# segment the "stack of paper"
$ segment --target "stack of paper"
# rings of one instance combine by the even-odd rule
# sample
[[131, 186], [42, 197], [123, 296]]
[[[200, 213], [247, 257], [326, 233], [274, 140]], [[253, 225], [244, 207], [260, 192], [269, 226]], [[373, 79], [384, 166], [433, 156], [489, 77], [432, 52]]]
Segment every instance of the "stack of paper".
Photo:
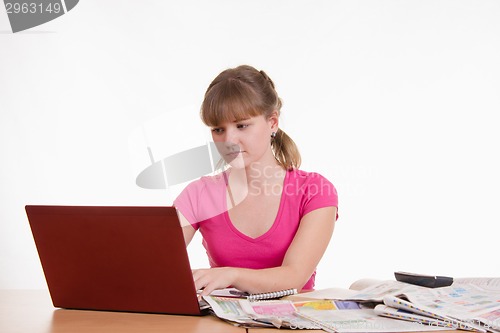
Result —
[[[340, 299], [356, 301], [373, 311], [366, 310], [366, 316], [372, 314], [389, 318], [418, 323], [423, 331], [438, 327], [449, 329], [456, 329], [500, 333], [500, 278], [470, 278], [468, 279], [456, 279], [452, 286], [432, 289], [408, 284], [396, 281], [361, 280], [354, 285], [362, 286], [362, 290], [348, 290], [328, 289], [315, 291], [300, 296], [321, 299]], [[339, 314], [314, 312], [311, 316], [320, 321], [330, 321]], [[355, 332], [355, 330], [345, 330], [336, 326], [338, 332]], [[345, 321], [354, 320], [353, 313], [349, 313], [350, 318]], [[403, 327], [398, 329], [404, 331]]]
[[329, 332], [346, 333], [415, 332], [460, 329], [488, 333], [500, 333], [500, 279], [463, 279], [455, 282], [452, 286], [432, 289], [395, 281], [367, 281], [355, 285], [364, 287], [360, 290], [350, 290], [335, 288], [314, 291], [271, 301], [250, 301], [245, 298], [232, 298], [217, 296], [204, 297], [216, 316], [233, 324], [246, 327], [271, 327], [301, 329], [322, 329]]
[[455, 285], [447, 287], [409, 292], [398, 295], [388, 295], [383, 298], [384, 305], [379, 305], [374, 309], [380, 315], [425, 323], [431, 325], [436, 325], [453, 328], [471, 330], [482, 332], [500, 332], [500, 291], [487, 290], [471, 284]]
[[363, 332], [377, 333], [382, 332], [414, 332], [421, 331], [442, 330], [442, 327], [428, 326], [424, 327], [417, 323], [395, 320], [379, 316], [371, 309], [362, 309], [357, 302], [336, 300], [313, 300], [303, 301], [293, 300], [250, 301], [243, 299], [214, 296], [207, 296], [203, 298], [210, 304], [213, 311], [216, 316], [234, 325], [246, 327], [271, 327], [297, 329], [322, 329], [328, 332], [350, 333]]

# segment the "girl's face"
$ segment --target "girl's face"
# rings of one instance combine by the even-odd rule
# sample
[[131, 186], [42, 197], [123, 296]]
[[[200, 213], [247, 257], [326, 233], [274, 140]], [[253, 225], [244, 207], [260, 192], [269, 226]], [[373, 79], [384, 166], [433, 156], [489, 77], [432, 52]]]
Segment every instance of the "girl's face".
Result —
[[248, 167], [254, 163], [274, 163], [274, 157], [271, 148], [270, 140], [272, 132], [276, 132], [278, 127], [278, 119], [276, 115], [271, 116], [268, 120], [262, 115], [242, 120], [223, 123], [216, 127], [211, 127], [213, 140], [217, 147], [220, 154], [228, 164], [237, 168]]

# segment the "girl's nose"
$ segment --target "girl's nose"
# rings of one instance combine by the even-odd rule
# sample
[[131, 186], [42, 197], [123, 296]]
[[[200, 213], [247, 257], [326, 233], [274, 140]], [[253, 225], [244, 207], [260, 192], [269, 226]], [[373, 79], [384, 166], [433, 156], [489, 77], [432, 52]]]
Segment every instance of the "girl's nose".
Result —
[[237, 132], [231, 129], [227, 129], [225, 133], [224, 141], [226, 142], [226, 146], [233, 145], [237, 145], [238, 143], [238, 136]]

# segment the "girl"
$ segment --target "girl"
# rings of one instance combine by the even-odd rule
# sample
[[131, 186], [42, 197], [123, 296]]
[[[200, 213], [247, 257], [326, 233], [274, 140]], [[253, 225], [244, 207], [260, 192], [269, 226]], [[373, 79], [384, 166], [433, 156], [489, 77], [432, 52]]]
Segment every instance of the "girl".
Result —
[[208, 87], [201, 109], [201, 120], [211, 128], [213, 140], [226, 165], [223, 171], [217, 175], [204, 177], [189, 184], [174, 202], [182, 222], [186, 246], [190, 243], [196, 231], [200, 230], [209, 259], [211, 268], [192, 270], [197, 290], [203, 289], [202, 295], [207, 295], [214, 290], [231, 286], [250, 293], [260, 293], [292, 288], [304, 291], [313, 290], [317, 265], [325, 251], [331, 238], [337, 216], [337, 194], [333, 185], [321, 175], [299, 170], [301, 159], [295, 143], [279, 126], [281, 103], [272, 80], [265, 73], [246, 65], [221, 72]]

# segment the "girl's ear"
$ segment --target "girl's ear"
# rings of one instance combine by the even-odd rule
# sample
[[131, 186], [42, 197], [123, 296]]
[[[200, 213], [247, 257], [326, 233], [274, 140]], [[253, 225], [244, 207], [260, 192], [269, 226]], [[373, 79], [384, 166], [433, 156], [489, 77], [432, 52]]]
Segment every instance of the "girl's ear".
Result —
[[277, 111], [273, 111], [268, 119], [268, 122], [270, 126], [271, 131], [273, 132], [277, 132], [279, 125], [279, 116]]

